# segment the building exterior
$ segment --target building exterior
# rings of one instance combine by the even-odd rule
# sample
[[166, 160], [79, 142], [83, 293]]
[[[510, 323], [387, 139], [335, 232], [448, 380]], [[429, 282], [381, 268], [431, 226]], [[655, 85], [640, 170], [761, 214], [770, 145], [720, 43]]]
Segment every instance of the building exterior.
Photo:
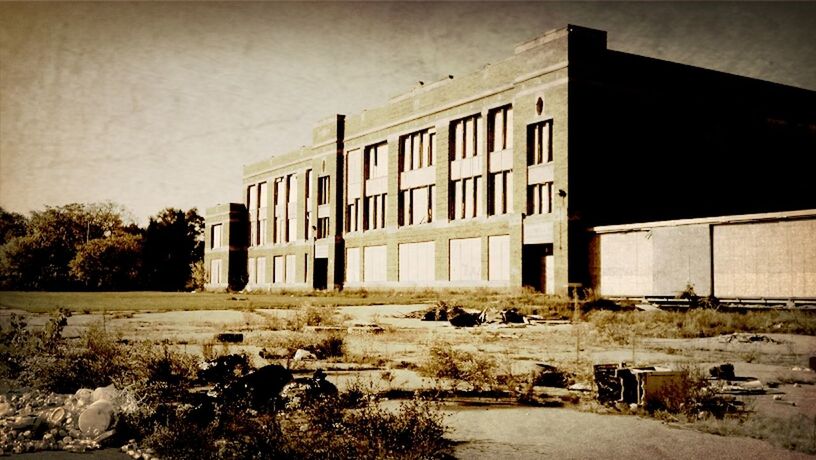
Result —
[[[312, 145], [244, 168], [244, 203], [223, 205], [207, 210], [206, 264], [212, 289], [431, 287], [532, 287], [547, 293], [563, 294], [572, 286], [617, 286], [601, 282], [604, 264], [612, 263], [600, 242], [632, 223], [816, 209], [809, 166], [816, 150], [816, 96], [814, 92], [608, 50], [605, 32], [570, 25], [517, 46], [513, 55], [473, 74], [422, 85], [380, 107], [355, 115], [330, 117], [314, 128]], [[677, 291], [696, 280], [674, 274], [671, 283], [652, 282], [647, 289], [610, 289], [625, 295], [654, 295], [657, 288]], [[793, 297], [816, 297], [812, 287], [788, 292]], [[813, 257], [804, 269], [810, 283], [816, 276]], [[812, 251], [816, 237], [804, 242]], [[709, 279], [707, 289], [718, 287]]]

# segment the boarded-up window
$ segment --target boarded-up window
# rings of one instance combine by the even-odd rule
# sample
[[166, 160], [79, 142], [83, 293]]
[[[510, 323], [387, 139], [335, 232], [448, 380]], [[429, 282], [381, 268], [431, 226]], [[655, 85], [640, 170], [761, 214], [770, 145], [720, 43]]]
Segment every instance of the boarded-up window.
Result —
[[248, 258], [247, 270], [248, 276], [248, 284], [256, 284], [256, 258]]
[[296, 255], [287, 255], [285, 262], [286, 267], [285, 268], [286, 272], [285, 279], [285, 283], [290, 284], [296, 282], [295, 278], [296, 270]]
[[386, 266], [387, 254], [386, 246], [370, 246], [364, 248], [364, 257], [363, 261], [364, 265], [364, 282], [368, 283], [375, 282], [382, 282], [386, 281], [387, 265]]
[[212, 259], [210, 267], [210, 284], [221, 284], [221, 259]]
[[359, 231], [362, 218], [360, 211], [360, 199], [362, 195], [362, 170], [361, 153], [359, 149], [348, 151], [346, 158], [346, 176], [347, 180], [346, 187], [346, 203], [345, 226], [346, 232], [352, 232]]
[[476, 281], [481, 280], [481, 238], [469, 238], [465, 239], [450, 239], [450, 250], [449, 269], [451, 281]]
[[266, 284], [266, 257], [258, 257], [257, 259], [256, 280], [257, 284]]
[[428, 242], [400, 244], [398, 249], [399, 253], [399, 281], [402, 283], [411, 283], [429, 281], [435, 280], [435, 244], [432, 240]]
[[488, 254], [489, 280], [494, 281], [508, 281], [510, 278], [509, 268], [510, 270], [509, 235], [492, 236], [487, 240], [489, 241]]
[[615, 233], [600, 235], [600, 289], [602, 295], [648, 295], [652, 294], [653, 264], [653, 240], [649, 232], [641, 232]]
[[346, 274], [345, 281], [351, 283], [360, 283], [360, 248], [348, 248], [346, 251]]
[[283, 256], [273, 256], [273, 284], [280, 284], [284, 283], [285, 278], [284, 265], [284, 260]]

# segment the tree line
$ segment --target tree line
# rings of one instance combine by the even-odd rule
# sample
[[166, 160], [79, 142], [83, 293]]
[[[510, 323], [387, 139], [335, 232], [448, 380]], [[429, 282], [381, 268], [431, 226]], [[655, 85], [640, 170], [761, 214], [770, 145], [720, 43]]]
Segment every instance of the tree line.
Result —
[[0, 208], [0, 288], [20, 290], [148, 290], [174, 291], [203, 288], [204, 219], [195, 208], [186, 211], [168, 207], [150, 218], [146, 228], [136, 225], [122, 206], [111, 203], [80, 204], [74, 203], [31, 212], [29, 217]]

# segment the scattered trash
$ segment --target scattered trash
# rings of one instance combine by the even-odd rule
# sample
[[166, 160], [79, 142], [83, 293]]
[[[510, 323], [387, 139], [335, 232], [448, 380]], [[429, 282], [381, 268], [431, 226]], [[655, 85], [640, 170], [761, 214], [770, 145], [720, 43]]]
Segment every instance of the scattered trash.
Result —
[[627, 367], [624, 362], [619, 364], [602, 364], [594, 366], [595, 380], [598, 392], [598, 400], [603, 403], [618, 402], [641, 405], [647, 400], [649, 394], [657, 393], [667, 386], [677, 385], [683, 373], [666, 368], [650, 367], [641, 367], [633, 368]]
[[516, 308], [509, 308], [501, 311], [501, 318], [503, 323], [530, 323], [527, 319], [523, 314], [519, 313]]
[[727, 380], [735, 380], [734, 368], [733, 364], [729, 363], [725, 363], [711, 368], [709, 370], [710, 376], [716, 379]]
[[228, 401], [238, 401], [243, 400], [248, 401], [253, 408], [262, 409], [273, 407], [282, 388], [293, 379], [292, 373], [281, 365], [275, 364], [270, 364], [247, 374], [220, 391], [220, 395]]
[[316, 360], [317, 356], [313, 353], [307, 350], [302, 349], [298, 349], [294, 354], [293, 359], [295, 361], [312, 360]]
[[459, 307], [454, 307], [449, 314], [449, 320], [450, 324], [456, 327], [474, 327], [486, 322], [486, 309], [479, 313], [471, 313], [466, 311]]
[[120, 393], [114, 386], [92, 389], [81, 389], [73, 395], [64, 395], [52, 393], [44, 393], [36, 390], [12, 396], [0, 395], [0, 437], [0, 452], [18, 454], [51, 450], [63, 450], [71, 452], [84, 452], [88, 450], [97, 449], [113, 441], [116, 434], [114, 427], [118, 417]]
[[423, 321], [448, 321], [448, 310], [447, 306], [443, 304], [433, 308], [425, 312], [422, 317]]
[[542, 370], [533, 378], [533, 386], [553, 387], [558, 388], [564, 388], [573, 383], [571, 376], [555, 367], [545, 363], [536, 363], [536, 366]]
[[587, 392], [591, 392], [592, 390], [592, 386], [584, 383], [576, 383], [567, 387], [568, 390], [574, 391]]
[[764, 394], [766, 391], [764, 386], [760, 380], [756, 379], [750, 379], [752, 380], [736, 381], [729, 381], [729, 383], [715, 388], [717, 392], [722, 394], [743, 395], [747, 395]]
[[246, 374], [251, 368], [249, 361], [248, 356], [244, 354], [231, 354], [218, 357], [200, 364], [197, 376], [200, 383], [228, 383]]
[[723, 343], [730, 343], [735, 341], [739, 343], [754, 343], [758, 342], [767, 343], [783, 343], [765, 335], [756, 334], [736, 333], [732, 333], [732, 334], [720, 336], [719, 341]]
[[296, 409], [318, 398], [325, 397], [332, 397], [337, 395], [338, 391], [335, 385], [326, 380], [326, 375], [321, 369], [317, 369], [311, 378], [299, 378], [285, 385], [280, 392], [280, 398], [285, 409]]
[[383, 333], [384, 329], [380, 326], [376, 324], [371, 323], [369, 324], [355, 324], [349, 327], [347, 331], [350, 334], [376, 334]]
[[243, 333], [220, 333], [215, 336], [215, 340], [222, 343], [242, 343], [244, 338]]

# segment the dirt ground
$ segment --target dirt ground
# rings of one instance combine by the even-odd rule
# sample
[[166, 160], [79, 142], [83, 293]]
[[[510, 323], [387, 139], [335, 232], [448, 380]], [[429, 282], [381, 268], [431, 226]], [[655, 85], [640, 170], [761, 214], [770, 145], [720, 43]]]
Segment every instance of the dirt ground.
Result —
[[[413, 312], [425, 309], [426, 305], [339, 307], [336, 312], [335, 325], [341, 331], [356, 325], [377, 324], [384, 330], [380, 333], [350, 332], [345, 336], [345, 360], [289, 362], [291, 368], [307, 372], [319, 367], [328, 371], [328, 379], [342, 388], [352, 383], [380, 390], [413, 390], [433, 386], [433, 382], [418, 375], [412, 368], [426, 359], [428, 347], [438, 344], [493, 356], [506, 371], [519, 375], [533, 370], [539, 361], [578, 372], [577, 379], [589, 382], [592, 363], [634, 362], [641, 365], [669, 365], [688, 361], [705, 368], [725, 362], [734, 363], [737, 376], [759, 377], [771, 394], [739, 397], [753, 410], [764, 415], [787, 418], [801, 413], [816, 418], [816, 374], [806, 369], [808, 356], [816, 355], [816, 337], [779, 334], [766, 334], [772, 341], [743, 343], [727, 336], [697, 339], [644, 339], [636, 341], [635, 347], [615, 345], [599, 335], [590, 324], [557, 322], [510, 326], [493, 323], [474, 328], [455, 328], [446, 322], [426, 322], [409, 316]], [[803, 456], [754, 439], [710, 435], [635, 416], [603, 415], [567, 408], [536, 408], [516, 406], [469, 407], [449, 404], [446, 409], [451, 438], [457, 442], [455, 453], [460, 458], [504, 457], [607, 458], [798, 458]], [[158, 313], [120, 312], [103, 316], [99, 314], [74, 314], [69, 320], [66, 335], [77, 336], [91, 324], [129, 340], [165, 340], [187, 352], [201, 354], [207, 347], [219, 353], [248, 352], [256, 365], [268, 364], [258, 353], [292, 332], [279, 329], [282, 323], [298, 314], [295, 310], [260, 309], [245, 311], [223, 310], [162, 312]], [[239, 344], [221, 344], [214, 341], [215, 334], [225, 332], [243, 332], [244, 340]], [[32, 325], [45, 323], [47, 316], [0, 309], [0, 317], [14, 313], [25, 314]]]

